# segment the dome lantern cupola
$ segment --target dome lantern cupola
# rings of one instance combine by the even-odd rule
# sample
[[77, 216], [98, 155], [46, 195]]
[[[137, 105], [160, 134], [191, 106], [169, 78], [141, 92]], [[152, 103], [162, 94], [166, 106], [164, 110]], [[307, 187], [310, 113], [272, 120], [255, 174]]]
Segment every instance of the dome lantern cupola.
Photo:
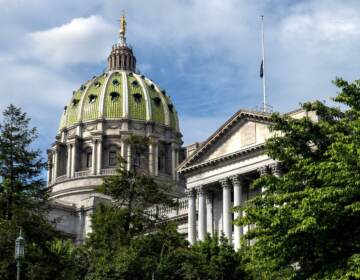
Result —
[[126, 30], [126, 22], [124, 14], [120, 20], [119, 42], [113, 45], [111, 52], [108, 58], [108, 71], [119, 70], [123, 70], [133, 72], [135, 72], [136, 68], [136, 59], [133, 53], [132, 48], [127, 45], [125, 36]]

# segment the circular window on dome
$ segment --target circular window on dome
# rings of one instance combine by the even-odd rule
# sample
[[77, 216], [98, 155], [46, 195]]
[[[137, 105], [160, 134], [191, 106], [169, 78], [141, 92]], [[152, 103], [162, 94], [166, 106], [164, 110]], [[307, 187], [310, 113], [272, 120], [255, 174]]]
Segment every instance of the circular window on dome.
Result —
[[139, 103], [140, 102], [141, 102], [142, 95], [139, 93], [134, 93], [133, 95], [135, 102]]
[[112, 102], [116, 102], [119, 98], [120, 94], [116, 92], [111, 92], [110, 94], [111, 100]]
[[91, 94], [88, 96], [88, 100], [90, 104], [94, 103], [96, 100], [97, 96], [93, 94]]
[[97, 80], [94, 84], [94, 85], [96, 88], [100, 87], [101, 83], [98, 81]]
[[161, 102], [161, 99], [159, 97], [155, 97], [154, 99], [153, 97], [153, 100], [156, 106], [160, 106]]
[[131, 85], [132, 83], [132, 86], [136, 87], [140, 86], [139, 85], [138, 81], [134, 80], [135, 81], [132, 81]]
[[115, 78], [112, 82], [113, 85], [115, 86], [119, 86], [120, 82], [116, 79]]

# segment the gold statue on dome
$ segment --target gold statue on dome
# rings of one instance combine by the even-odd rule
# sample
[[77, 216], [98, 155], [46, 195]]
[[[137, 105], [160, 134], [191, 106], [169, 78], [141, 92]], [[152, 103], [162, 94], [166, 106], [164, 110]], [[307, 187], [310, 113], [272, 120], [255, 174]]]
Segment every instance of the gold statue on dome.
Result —
[[121, 17], [120, 22], [120, 26], [121, 24], [120, 29], [120, 33], [121, 35], [125, 35], [126, 31], [126, 21], [124, 13]]

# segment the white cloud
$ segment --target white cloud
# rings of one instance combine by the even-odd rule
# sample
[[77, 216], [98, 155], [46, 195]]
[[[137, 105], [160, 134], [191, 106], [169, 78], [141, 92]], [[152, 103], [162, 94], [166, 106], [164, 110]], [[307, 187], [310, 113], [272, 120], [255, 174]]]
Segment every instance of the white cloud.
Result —
[[105, 21], [102, 17], [94, 15], [86, 18], [76, 18], [65, 24], [48, 30], [40, 31], [36, 31], [29, 34], [31, 47], [36, 57], [46, 63], [57, 66], [61, 66], [82, 63], [97, 63], [104, 60], [109, 52], [116, 33], [115, 28]]

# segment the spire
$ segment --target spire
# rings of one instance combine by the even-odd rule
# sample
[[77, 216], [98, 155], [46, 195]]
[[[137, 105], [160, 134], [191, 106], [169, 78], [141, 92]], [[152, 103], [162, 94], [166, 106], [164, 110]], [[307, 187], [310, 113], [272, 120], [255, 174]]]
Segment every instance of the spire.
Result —
[[123, 14], [120, 19], [120, 23], [119, 40], [119, 44], [122, 46], [126, 46], [126, 36], [125, 38], [126, 30], [126, 24], [127, 24], [126, 22], [125, 15]]
[[125, 36], [126, 32], [126, 25], [127, 25], [124, 12], [120, 19], [119, 39], [118, 43], [113, 45], [111, 52], [108, 58], [108, 70], [112, 71], [115, 70], [123, 70], [128, 71], [135, 72], [136, 68], [136, 59], [134, 55], [131, 47], [127, 45]]

